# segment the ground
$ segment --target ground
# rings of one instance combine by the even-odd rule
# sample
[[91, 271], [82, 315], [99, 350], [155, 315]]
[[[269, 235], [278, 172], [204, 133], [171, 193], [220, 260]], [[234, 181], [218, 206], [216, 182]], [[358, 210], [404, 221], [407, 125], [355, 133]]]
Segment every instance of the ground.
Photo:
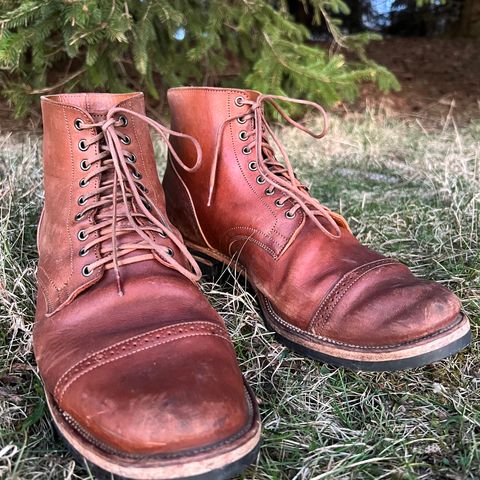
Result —
[[361, 89], [361, 94], [355, 105], [341, 105], [339, 110], [350, 111], [363, 111], [365, 106], [409, 119], [419, 119], [424, 123], [430, 125], [453, 114], [459, 123], [465, 124], [473, 117], [480, 117], [480, 109], [480, 39], [450, 38], [387, 38], [382, 41], [370, 43], [367, 52], [369, 57], [393, 72], [401, 84], [401, 91], [381, 95], [373, 85], [364, 85]]
[[[478, 335], [480, 314], [480, 124], [473, 122], [458, 128], [451, 117], [439, 130], [427, 130], [420, 121], [408, 122], [367, 112], [352, 116], [334, 117], [329, 137], [319, 142], [288, 128], [280, 131], [301, 178], [311, 185], [314, 196], [349, 219], [352, 230], [363, 242], [410, 265], [417, 274], [443, 283], [459, 295], [472, 324], [474, 341], [471, 347], [449, 359], [424, 368], [395, 373], [356, 373], [305, 359], [280, 346], [260, 321], [255, 298], [244, 288], [243, 280], [233, 272], [226, 271], [214, 281], [204, 280], [203, 287], [211, 302], [225, 318], [236, 348], [241, 368], [259, 398], [263, 423], [263, 443], [257, 463], [242, 478], [263, 480], [376, 479], [480, 479], [480, 364]], [[55, 434], [43, 399], [42, 388], [32, 352], [31, 333], [34, 314], [36, 253], [35, 236], [42, 198], [39, 140], [33, 135], [26, 137], [4, 136], [0, 141], [0, 366], [0, 479], [85, 479], [92, 478], [71, 456]]]

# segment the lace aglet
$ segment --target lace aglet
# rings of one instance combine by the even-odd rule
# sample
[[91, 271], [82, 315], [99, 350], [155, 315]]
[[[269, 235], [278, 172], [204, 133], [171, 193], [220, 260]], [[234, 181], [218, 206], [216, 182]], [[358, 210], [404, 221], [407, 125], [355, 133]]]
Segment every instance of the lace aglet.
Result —
[[209, 192], [207, 204], [208, 207], [210, 207], [212, 202], [213, 193], [213, 189], [214, 188], [210, 187]]
[[121, 278], [119, 273], [117, 269], [116, 274], [117, 288], [118, 294], [120, 297], [124, 296], [124, 292], [122, 286]]

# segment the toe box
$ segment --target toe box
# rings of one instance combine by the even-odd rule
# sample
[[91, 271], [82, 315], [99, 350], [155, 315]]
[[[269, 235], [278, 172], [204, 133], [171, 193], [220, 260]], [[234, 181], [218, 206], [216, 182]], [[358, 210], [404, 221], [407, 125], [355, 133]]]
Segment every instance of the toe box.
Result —
[[178, 327], [159, 336], [141, 337], [120, 344], [113, 350], [102, 351], [88, 358], [74, 371], [65, 377], [57, 390], [57, 401], [62, 409], [101, 446], [126, 454], [155, 454], [174, 455], [180, 452], [200, 452], [224, 443], [239, 436], [250, 427], [252, 420], [252, 406], [246, 392], [231, 343], [215, 326], [203, 328], [198, 325], [189, 325], [187, 329]]

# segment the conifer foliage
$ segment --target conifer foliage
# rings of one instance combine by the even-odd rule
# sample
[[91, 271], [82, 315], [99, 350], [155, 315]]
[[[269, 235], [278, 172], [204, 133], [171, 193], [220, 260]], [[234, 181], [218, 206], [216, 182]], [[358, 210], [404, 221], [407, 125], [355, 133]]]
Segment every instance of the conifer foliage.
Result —
[[382, 91], [398, 87], [394, 76], [385, 69], [367, 59], [363, 52], [364, 44], [372, 39], [372, 35], [342, 36], [334, 16], [347, 13], [348, 8], [343, 0], [303, 0], [303, 6], [313, 12], [315, 19], [327, 25], [335, 41], [342, 46], [354, 46], [359, 54], [356, 61], [346, 62], [344, 56], [308, 42], [309, 31], [292, 19], [286, 1], [246, 0], [65, 0], [61, 1], [35, 0], [0, 0], [0, 85], [2, 93], [14, 106], [17, 115], [25, 114], [37, 95], [62, 91], [106, 91], [145, 90], [152, 98], [161, 98], [166, 88], [183, 84], [243, 86], [267, 92], [313, 99], [329, 104], [339, 100], [349, 100], [355, 97], [360, 81], [374, 81]]

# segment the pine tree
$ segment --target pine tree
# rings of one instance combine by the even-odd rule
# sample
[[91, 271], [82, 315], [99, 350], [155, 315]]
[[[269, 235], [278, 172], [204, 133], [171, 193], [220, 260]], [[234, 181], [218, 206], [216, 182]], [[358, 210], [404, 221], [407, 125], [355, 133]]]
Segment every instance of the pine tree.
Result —
[[67, 0], [59, 1], [37, 0], [1, 0], [0, 7], [0, 85], [3, 94], [14, 107], [17, 115], [24, 114], [39, 94], [67, 91], [107, 91], [144, 90], [155, 99], [161, 99], [167, 87], [185, 84], [244, 86], [272, 93], [303, 97], [331, 104], [339, 100], [352, 100], [357, 93], [359, 84], [364, 81], [374, 81], [382, 91], [399, 87], [391, 72], [365, 58], [363, 47], [373, 36], [365, 34], [349, 37], [342, 37], [335, 16], [349, 12], [344, 0], [303, 0], [304, 7], [308, 8], [317, 22], [325, 22], [336, 42], [344, 46], [354, 46], [359, 54], [356, 62], [347, 62], [342, 54], [332, 54], [314, 44], [308, 44], [309, 30], [292, 19], [286, 1], [244, 0], [221, 1], [217, 0]]

